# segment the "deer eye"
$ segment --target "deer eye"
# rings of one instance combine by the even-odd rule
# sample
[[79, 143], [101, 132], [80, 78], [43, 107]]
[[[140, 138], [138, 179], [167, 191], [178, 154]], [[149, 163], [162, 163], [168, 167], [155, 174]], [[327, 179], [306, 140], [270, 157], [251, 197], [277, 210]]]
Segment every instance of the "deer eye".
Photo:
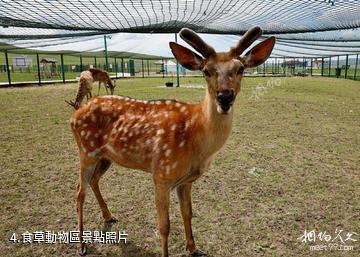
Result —
[[237, 70], [237, 75], [239, 75], [243, 73], [245, 68], [243, 67], [239, 67], [238, 72]]
[[204, 69], [203, 72], [206, 77], [210, 77], [211, 76], [210, 72], [206, 69]]

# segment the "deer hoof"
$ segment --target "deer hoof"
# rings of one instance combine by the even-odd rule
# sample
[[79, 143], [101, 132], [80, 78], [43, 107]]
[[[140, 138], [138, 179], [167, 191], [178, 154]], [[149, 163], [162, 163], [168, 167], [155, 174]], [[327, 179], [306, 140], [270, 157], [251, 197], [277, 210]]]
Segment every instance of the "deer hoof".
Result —
[[190, 256], [193, 257], [207, 256], [207, 253], [204, 252], [198, 249], [196, 250], [194, 251], [196, 252], [191, 253]]
[[87, 253], [87, 248], [85, 244], [83, 245], [81, 245], [79, 251], [79, 255], [81, 256], [85, 256]]
[[118, 222], [118, 219], [114, 218], [116, 217], [111, 217], [111, 218], [106, 220], [105, 223], [110, 224]]

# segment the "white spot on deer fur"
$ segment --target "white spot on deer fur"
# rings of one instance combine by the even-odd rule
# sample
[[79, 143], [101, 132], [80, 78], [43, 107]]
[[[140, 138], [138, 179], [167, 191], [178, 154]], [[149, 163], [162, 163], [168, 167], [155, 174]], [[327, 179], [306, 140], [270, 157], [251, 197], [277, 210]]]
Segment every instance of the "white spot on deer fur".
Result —
[[161, 135], [165, 133], [165, 130], [164, 129], [160, 129], [157, 131], [157, 135]]
[[168, 174], [169, 176], [171, 168], [170, 167], [168, 164], [165, 168], [167, 176]]
[[173, 124], [170, 129], [173, 131], [175, 131], [175, 130], [177, 126], [176, 124]]
[[179, 147], [183, 147], [185, 145], [185, 141], [182, 141], [179, 145]]
[[127, 141], [127, 137], [122, 137], [121, 136], [120, 141], [126, 142]]
[[168, 105], [170, 105], [172, 102], [173, 101], [167, 100], [165, 103]]
[[169, 157], [171, 153], [171, 149], [167, 149], [165, 152], [165, 156], [168, 157]]
[[179, 102], [176, 102], [175, 106], [179, 108], [181, 105]]
[[94, 147], [95, 145], [94, 141], [91, 141], [90, 144], [91, 147]]
[[82, 124], [82, 120], [80, 119], [78, 119], [77, 122], [79, 126]]
[[93, 113], [91, 116], [91, 121], [95, 123], [96, 121], [96, 117]]
[[144, 104], [148, 104], [150, 102], [146, 100], [143, 101]]
[[87, 131], [87, 133], [85, 137], [85, 139], [88, 139], [90, 137], [91, 133], [91, 131]]
[[108, 151], [115, 155], [117, 155], [117, 152], [111, 145], [107, 144], [106, 143], [105, 147]]
[[83, 129], [80, 133], [81, 137], [84, 137], [86, 133]]
[[97, 138], [99, 137], [99, 133], [95, 133], [94, 135], [96, 139]]
[[98, 103], [98, 99], [97, 98], [93, 100], [94, 103]]
[[149, 145], [153, 142], [152, 141], [151, 139], [147, 139], [145, 143], [148, 145]]
[[180, 112], [185, 112], [187, 108], [185, 107], [187, 106], [183, 106], [180, 108]]
[[158, 105], [162, 104], [161, 103], [161, 101], [156, 101], [155, 103]]
[[176, 168], [178, 163], [176, 162], [178, 161], [175, 161], [172, 166], [172, 169], [175, 169]]
[[103, 137], [104, 140], [107, 140], [108, 136], [106, 133]]
[[133, 136], [133, 132], [130, 132], [128, 136], [131, 137]]

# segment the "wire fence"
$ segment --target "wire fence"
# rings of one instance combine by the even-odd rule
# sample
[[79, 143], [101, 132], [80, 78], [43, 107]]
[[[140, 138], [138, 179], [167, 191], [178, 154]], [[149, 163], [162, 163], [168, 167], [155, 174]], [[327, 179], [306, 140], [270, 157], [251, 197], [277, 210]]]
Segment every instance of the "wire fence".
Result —
[[[10, 53], [6, 51], [0, 53], [0, 86], [12, 86], [26, 84], [34, 84], [61, 83], [76, 82], [81, 72], [90, 68], [98, 68], [107, 70], [112, 78], [138, 78], [159, 77], [168, 78], [172, 82], [176, 81], [177, 74], [181, 77], [190, 76], [202, 76], [201, 71], [189, 71], [180, 66], [177, 72], [176, 60], [166, 59], [125, 58], [109, 57], [106, 63], [106, 56], [90, 56], [59, 54], [31, 53]], [[271, 57], [263, 64], [255, 68], [246, 70], [245, 75], [253, 77], [260, 76], [319, 76], [360, 80], [359, 54], [351, 54], [326, 57]]]

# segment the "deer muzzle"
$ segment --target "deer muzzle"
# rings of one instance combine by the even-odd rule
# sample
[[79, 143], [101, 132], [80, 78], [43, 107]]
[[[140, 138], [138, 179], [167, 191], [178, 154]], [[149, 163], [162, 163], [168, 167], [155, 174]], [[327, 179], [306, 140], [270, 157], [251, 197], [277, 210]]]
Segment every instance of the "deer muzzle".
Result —
[[233, 90], [223, 90], [217, 92], [216, 101], [217, 99], [217, 111], [221, 114], [226, 114], [230, 112], [235, 98], [235, 94]]

